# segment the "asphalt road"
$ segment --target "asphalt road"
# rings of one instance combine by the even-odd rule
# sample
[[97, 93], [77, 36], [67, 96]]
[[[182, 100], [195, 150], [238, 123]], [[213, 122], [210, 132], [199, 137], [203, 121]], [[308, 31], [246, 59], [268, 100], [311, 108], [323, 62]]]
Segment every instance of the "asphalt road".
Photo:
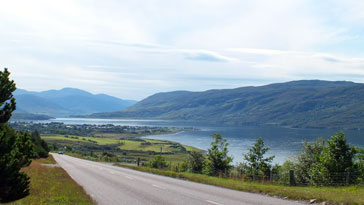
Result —
[[172, 204], [187, 204], [185, 205], [200, 204], [217, 205], [222, 204], [226, 205], [243, 204], [275, 204], [279, 205], [290, 204], [299, 204], [298, 202], [279, 199], [258, 194], [248, 193], [202, 184], [151, 174], [113, 166], [108, 164], [79, 159], [65, 155], [53, 154], [54, 158], [62, 168], [66, 170], [71, 177], [84, 188], [89, 195], [99, 204], [105, 204], [109, 205], [116, 204]]

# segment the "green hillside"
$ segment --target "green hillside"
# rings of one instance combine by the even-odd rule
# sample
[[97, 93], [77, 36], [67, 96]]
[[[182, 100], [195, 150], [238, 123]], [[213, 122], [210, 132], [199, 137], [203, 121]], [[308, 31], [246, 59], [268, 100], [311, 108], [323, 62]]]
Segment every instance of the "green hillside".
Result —
[[179, 91], [155, 94], [143, 100], [123, 111], [108, 113], [101, 113], [90, 115], [90, 117], [103, 118], [150, 118], [179, 120], [198, 121], [236, 125], [274, 125], [292, 127], [329, 128], [364, 128], [364, 84], [341, 81], [333, 82], [329, 81], [309, 80], [305, 81], [295, 81], [255, 87], [244, 87], [233, 89], [211, 90], [203, 92], [197, 92]]

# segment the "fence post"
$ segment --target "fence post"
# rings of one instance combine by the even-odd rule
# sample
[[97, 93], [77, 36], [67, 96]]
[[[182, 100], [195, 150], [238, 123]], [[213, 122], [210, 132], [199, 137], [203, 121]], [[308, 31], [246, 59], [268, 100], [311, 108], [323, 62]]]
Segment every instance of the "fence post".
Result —
[[272, 183], [273, 179], [273, 172], [274, 171], [270, 170], [270, 180]]
[[346, 175], [346, 185], [349, 185], [350, 179], [350, 172], [347, 172]]
[[296, 185], [295, 180], [294, 174], [294, 170], [290, 170], [289, 175], [290, 173], [290, 178], [289, 183], [291, 186], [295, 186]]
[[140, 158], [138, 156], [137, 161], [137, 165], [139, 168], [140, 164]]

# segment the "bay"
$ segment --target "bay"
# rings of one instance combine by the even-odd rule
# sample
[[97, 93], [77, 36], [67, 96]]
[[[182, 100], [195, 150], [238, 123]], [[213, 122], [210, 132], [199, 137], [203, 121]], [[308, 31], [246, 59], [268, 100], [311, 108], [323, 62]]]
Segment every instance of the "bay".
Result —
[[[327, 139], [340, 130], [328, 129], [300, 129], [292, 128], [270, 127], [248, 127], [222, 126], [200, 122], [187, 122], [163, 120], [151, 120], [111, 119], [99, 119], [77, 118], [59, 118], [40, 122], [62, 122], [66, 124], [112, 124], [117, 125], [140, 126], [176, 127], [188, 127], [198, 129], [191, 131], [186, 131], [173, 134], [148, 136], [146, 138], [154, 139], [169, 140], [196, 147], [205, 150], [209, 148], [213, 138], [210, 136], [215, 133], [220, 133], [229, 143], [229, 153], [234, 159], [234, 163], [238, 163], [243, 161], [243, 154], [247, 153], [249, 149], [259, 137], [263, 138], [265, 143], [270, 149], [266, 156], [275, 155], [274, 163], [282, 164], [285, 160], [294, 158], [300, 153], [304, 140], [311, 142], [320, 136]], [[344, 130], [348, 143], [357, 146], [364, 146], [364, 130]]]

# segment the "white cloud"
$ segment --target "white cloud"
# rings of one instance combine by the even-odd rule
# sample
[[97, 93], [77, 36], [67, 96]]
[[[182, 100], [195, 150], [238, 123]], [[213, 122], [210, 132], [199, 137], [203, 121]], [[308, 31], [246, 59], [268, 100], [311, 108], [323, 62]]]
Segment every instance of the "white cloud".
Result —
[[34, 90], [59, 89], [63, 87], [75, 87], [95, 92], [102, 92], [124, 98], [141, 99], [156, 92], [176, 90], [202, 90], [214, 88], [225, 88], [301, 79], [352, 80], [362, 82], [364, 49], [357, 45], [363, 44], [364, 4], [359, 1], [340, 1], [322, 2], [301, 0], [253, 1], [227, 0], [143, 1], [126, 1], [68, 0], [55, 2], [43, 0], [14, 0], [3, 2], [0, 8], [0, 66], [9, 68], [19, 88]]

